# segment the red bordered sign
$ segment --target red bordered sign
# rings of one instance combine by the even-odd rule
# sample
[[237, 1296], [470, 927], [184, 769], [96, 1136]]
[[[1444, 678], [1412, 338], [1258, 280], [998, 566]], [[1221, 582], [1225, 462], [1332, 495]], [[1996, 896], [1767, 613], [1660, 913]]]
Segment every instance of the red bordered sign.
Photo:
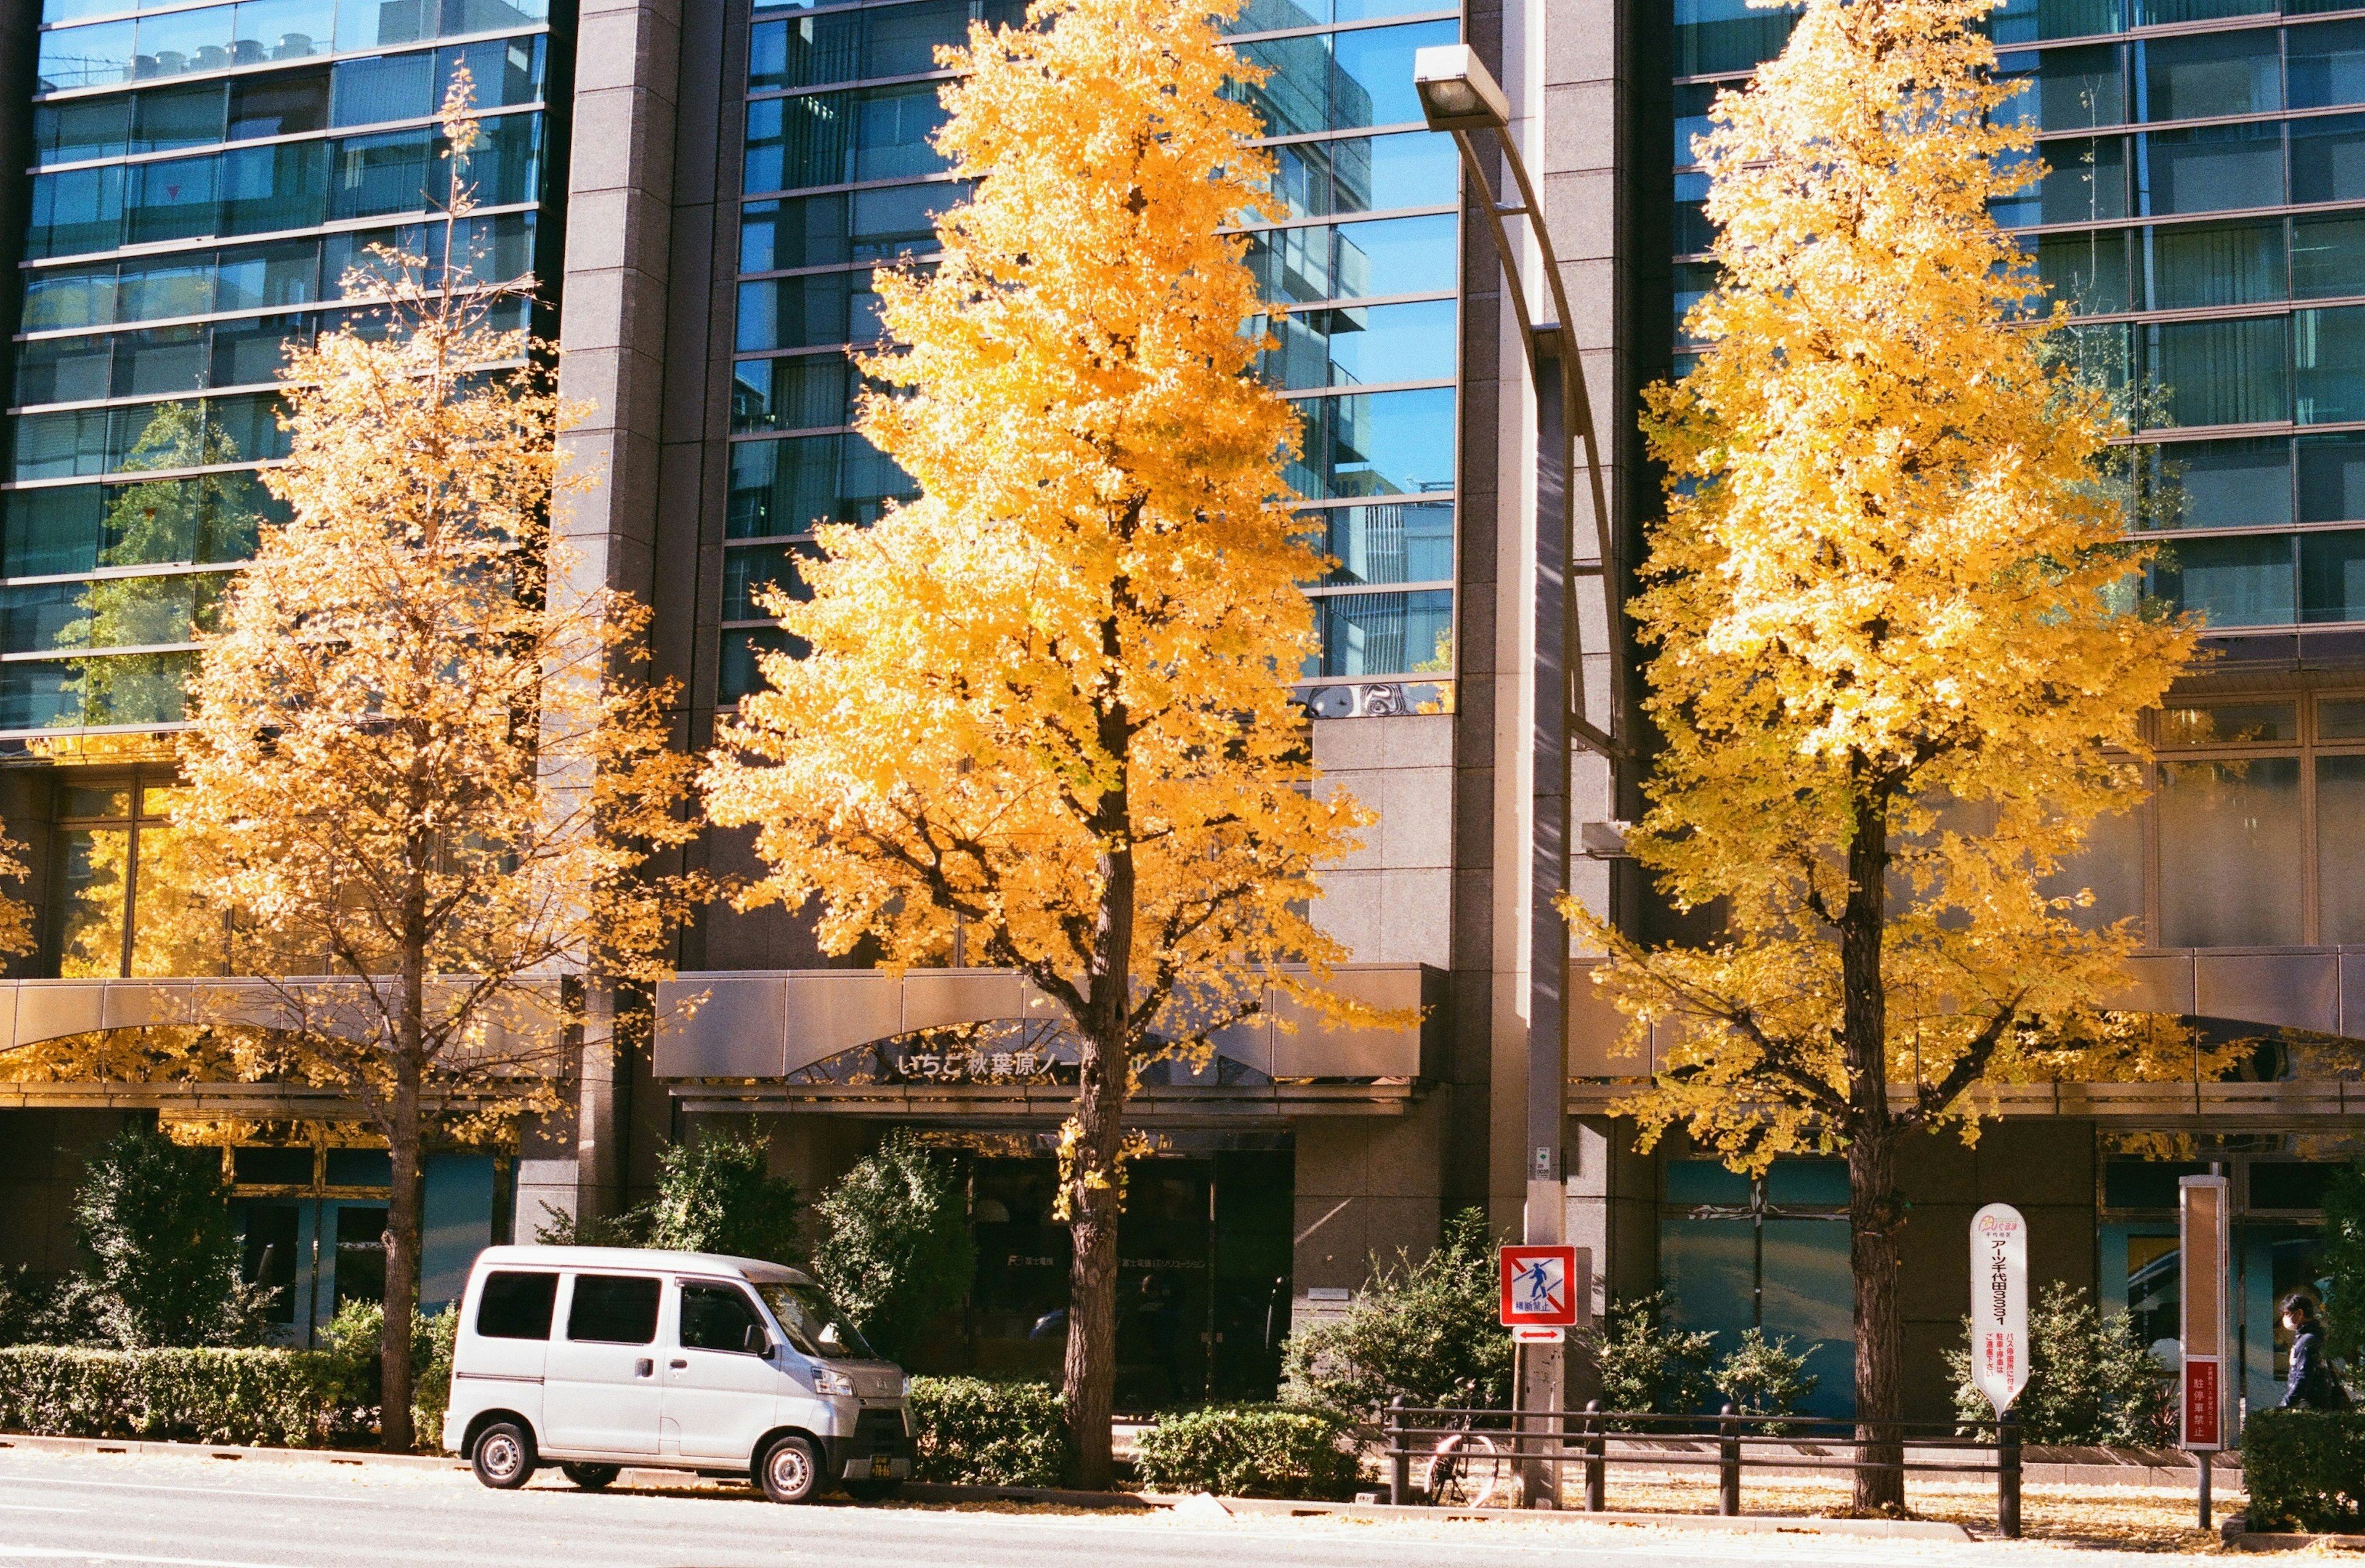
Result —
[[1577, 1323], [1575, 1247], [1569, 1246], [1506, 1246], [1500, 1249], [1500, 1322], [1512, 1329], [1535, 1327], [1565, 1328]]

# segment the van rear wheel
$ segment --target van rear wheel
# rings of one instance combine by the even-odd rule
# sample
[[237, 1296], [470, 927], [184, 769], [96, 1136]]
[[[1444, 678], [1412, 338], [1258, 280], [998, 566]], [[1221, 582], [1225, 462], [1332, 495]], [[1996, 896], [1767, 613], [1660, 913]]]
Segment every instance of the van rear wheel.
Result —
[[505, 1490], [520, 1488], [531, 1480], [535, 1469], [535, 1451], [531, 1433], [519, 1424], [504, 1421], [487, 1426], [477, 1436], [470, 1455], [472, 1471], [482, 1484], [489, 1488]]
[[583, 1463], [563, 1463], [560, 1468], [567, 1480], [579, 1489], [595, 1491], [606, 1488], [617, 1479], [620, 1473], [620, 1467], [612, 1464]]
[[757, 1467], [757, 1479], [768, 1496], [776, 1503], [799, 1504], [810, 1501], [820, 1488], [822, 1467], [819, 1451], [810, 1439], [791, 1433], [778, 1439], [765, 1452]]

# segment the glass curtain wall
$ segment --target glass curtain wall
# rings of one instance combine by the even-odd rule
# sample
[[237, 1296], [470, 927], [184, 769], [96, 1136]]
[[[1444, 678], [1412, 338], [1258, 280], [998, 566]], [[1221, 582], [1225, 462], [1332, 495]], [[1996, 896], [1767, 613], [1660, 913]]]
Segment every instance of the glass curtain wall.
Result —
[[[1234, 27], [1242, 50], [1275, 73], [1247, 96], [1264, 117], [1280, 168], [1271, 224], [1253, 230], [1249, 257], [1275, 308], [1268, 325], [1279, 342], [1261, 368], [1306, 414], [1305, 455], [1289, 478], [1313, 504], [1314, 532], [1339, 565], [1312, 593], [1324, 644], [1306, 677], [1351, 678], [1451, 669], [1458, 175], [1451, 140], [1425, 132], [1410, 85], [1413, 50], [1458, 38], [1458, 13], [1409, 0], [1255, 0]], [[858, 380], [846, 352], [878, 339], [872, 269], [934, 252], [933, 216], [968, 195], [926, 140], [942, 118], [932, 47], [962, 39], [970, 22], [1019, 23], [1021, 0], [901, 0], [831, 8], [758, 4], [752, 20], [718, 700], [728, 706], [757, 685], [758, 653], [795, 647], [757, 598], [767, 585], [800, 594], [795, 565], [821, 521], [867, 522], [913, 490], [909, 477], [849, 427]]]
[[[2365, 622], [2365, 7], [2310, 0], [2012, 0], [1990, 18], [2002, 70], [2031, 84], [2009, 111], [2031, 124], [2048, 171], [2039, 185], [1995, 209], [2020, 234], [2051, 295], [2077, 310], [2079, 357], [2127, 395], [2140, 435], [2133, 526], [2174, 533], [2152, 576], [2152, 591], [2226, 628]], [[1677, 0], [1675, 84], [1676, 320], [1710, 284], [1701, 175], [1689, 153], [1714, 92], [1780, 49], [1789, 23], [1728, 0]]]
[[211, 624], [226, 574], [252, 553], [258, 523], [275, 513], [256, 470], [286, 454], [274, 385], [286, 349], [370, 311], [347, 300], [342, 279], [377, 243], [439, 256], [452, 172], [432, 117], [456, 71], [471, 74], [486, 135], [465, 169], [480, 208], [454, 245], [477, 277], [516, 277], [532, 269], [547, 161], [544, 91], [549, 65], [546, 0], [259, 0], [108, 17], [114, 0], [46, 0], [39, 47], [30, 223], [18, 267], [24, 294], [0, 491], [0, 733], [177, 721], [192, 638]]

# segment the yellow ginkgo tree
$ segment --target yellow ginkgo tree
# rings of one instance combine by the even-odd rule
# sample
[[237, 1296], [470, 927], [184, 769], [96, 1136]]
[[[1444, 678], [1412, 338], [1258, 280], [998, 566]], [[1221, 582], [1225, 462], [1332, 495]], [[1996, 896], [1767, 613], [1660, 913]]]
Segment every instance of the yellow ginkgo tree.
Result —
[[[1652, 1138], [1680, 1123], [1698, 1146], [1746, 1169], [1787, 1152], [1844, 1153], [1849, 1170], [1858, 1413], [1875, 1422], [1901, 1412], [1900, 1157], [1910, 1139], [1946, 1125], [1974, 1133], [1983, 1081], [2146, 1072], [2154, 1030], [2100, 1011], [2138, 935], [2130, 924], [2094, 929], [2073, 866], [2092, 821], [2138, 801], [2146, 750], [2139, 722], [2189, 661], [2193, 630], [2135, 601], [2146, 548], [2129, 542], [2105, 447], [2119, 427], [2107, 396], [2047, 351], [2026, 260], [1987, 207], [2038, 175], [2027, 129], [1996, 115], [2012, 95], [1978, 25], [1993, 0], [1810, 0], [1784, 54], [1716, 101], [1701, 140], [1721, 280], [1688, 319], [1706, 347], [1688, 375], [1649, 391], [1646, 432], [1668, 487], [1632, 609], [1651, 654], [1649, 711], [1664, 740], [1631, 849], [1679, 908], [1721, 910], [1723, 935], [1706, 945], [1649, 947], [1572, 911], [1611, 958], [1599, 974], [1632, 1021], [1630, 1044], [1656, 1028], [1656, 1077], [1623, 1105]], [[1860, 1506], [1899, 1506], [1902, 1476], [1880, 1467], [1856, 1472]]]
[[[390, 251], [345, 278], [347, 292], [384, 301], [378, 330], [340, 330], [291, 353], [283, 375], [291, 456], [263, 477], [291, 515], [262, 528], [257, 553], [229, 590], [219, 633], [206, 638], [180, 755], [187, 788], [174, 813], [205, 896], [235, 927], [234, 970], [261, 983], [261, 1004], [223, 988], [224, 1008], [268, 1027], [236, 1030], [238, 1071], [336, 1087], [388, 1143], [392, 1170], [387, 1225], [382, 1438], [389, 1450], [410, 1448], [410, 1322], [420, 1278], [422, 1149], [431, 1133], [561, 1105], [556, 1091], [588, 1019], [584, 983], [651, 981], [695, 890], [650, 863], [697, 831], [679, 812], [697, 762], [669, 745], [669, 692], [638, 669], [646, 610], [618, 590], [570, 582], [577, 569], [551, 526], [553, 503], [598, 477], [565, 468], [556, 438], [569, 415], [528, 336], [498, 322], [532, 283], [476, 286], [449, 239], [440, 265]], [[443, 124], [457, 161], [477, 138], [465, 73], [457, 73]], [[470, 206], [461, 185], [450, 207], [455, 230]]]
[[869, 937], [891, 967], [945, 960], [959, 924], [974, 958], [1016, 969], [1063, 1012], [1080, 1046], [1080, 1087], [1063, 1137], [1059, 1196], [1074, 1241], [1064, 1380], [1077, 1479], [1107, 1482], [1125, 1107], [1140, 1069], [1168, 1051], [1205, 1051], [1208, 1033], [1258, 1007], [1270, 983], [1338, 1007], [1312, 987], [1343, 950], [1307, 919], [1317, 866], [1349, 850], [1368, 814], [1343, 796], [1314, 793], [1306, 729], [1284, 688], [1311, 648], [1311, 610], [1296, 586], [1320, 570], [1293, 522], [1283, 465], [1298, 435], [1290, 408], [1251, 375], [1263, 308], [1235, 234], [1272, 173], [1252, 112], [1224, 95], [1225, 80], [1249, 75], [1216, 30], [1228, 9], [1191, 0], [1037, 0], [1025, 29], [972, 29], [970, 47], [939, 56], [967, 77], [943, 90], [950, 116], [936, 142], [977, 195], [939, 219], [940, 263], [879, 278], [888, 346], [864, 366], [892, 390], [865, 399], [861, 426], [925, 493], [869, 528], [823, 529], [820, 558], [801, 566], [811, 601], [771, 600], [810, 653], [765, 660], [767, 682], [724, 729], [705, 781], [714, 820], [756, 826], [765, 899], [819, 902], [821, 941], [839, 953]]

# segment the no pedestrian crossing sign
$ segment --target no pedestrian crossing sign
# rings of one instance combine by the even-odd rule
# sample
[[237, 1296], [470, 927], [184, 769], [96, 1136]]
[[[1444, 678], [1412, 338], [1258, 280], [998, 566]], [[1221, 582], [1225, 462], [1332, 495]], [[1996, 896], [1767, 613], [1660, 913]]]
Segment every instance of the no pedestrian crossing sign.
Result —
[[1500, 1253], [1500, 1319], [1517, 1339], [1552, 1342], [1564, 1339], [1566, 1328], [1578, 1322], [1578, 1276], [1575, 1248], [1564, 1245], [1504, 1246]]

